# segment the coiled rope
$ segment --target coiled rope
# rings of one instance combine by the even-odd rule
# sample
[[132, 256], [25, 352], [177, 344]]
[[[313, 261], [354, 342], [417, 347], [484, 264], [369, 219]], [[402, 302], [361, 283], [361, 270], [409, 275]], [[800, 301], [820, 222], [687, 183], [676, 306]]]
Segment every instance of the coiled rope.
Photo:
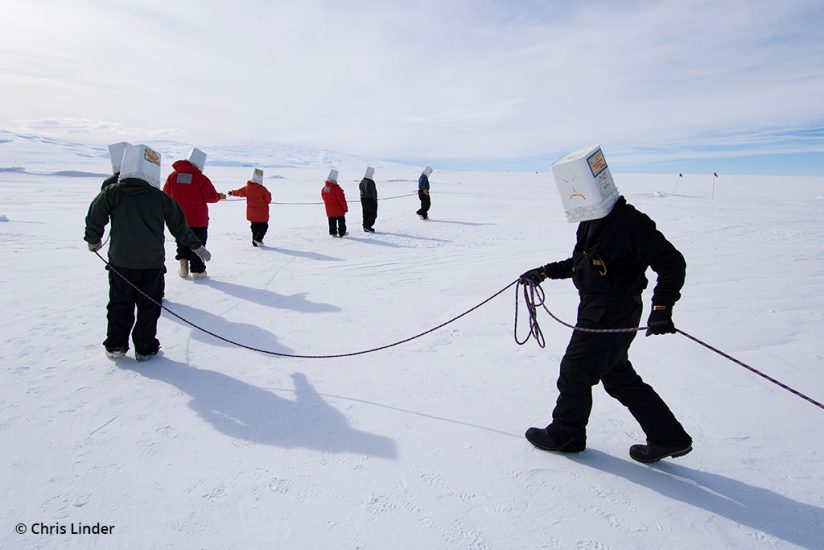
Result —
[[[529, 281], [523, 280], [518, 282], [519, 286], [523, 286], [523, 297], [529, 317], [529, 332], [524, 340], [519, 340], [517, 334], [518, 312], [518, 289], [516, 286], [515, 342], [522, 346], [533, 337], [542, 349], [545, 345], [545, 340], [537, 319], [537, 313], [538, 307], [543, 308], [550, 317], [559, 323], [575, 331], [594, 333], [614, 333], [637, 332], [647, 330], [648, 327], [605, 329], [594, 329], [574, 326], [559, 319], [547, 308], [545, 301], [545, 294], [541, 287]], [[824, 410], [824, 405], [795, 389], [766, 374], [722, 351], [681, 330], [676, 328], [676, 332], [767, 380], [787, 391], [807, 401]]]

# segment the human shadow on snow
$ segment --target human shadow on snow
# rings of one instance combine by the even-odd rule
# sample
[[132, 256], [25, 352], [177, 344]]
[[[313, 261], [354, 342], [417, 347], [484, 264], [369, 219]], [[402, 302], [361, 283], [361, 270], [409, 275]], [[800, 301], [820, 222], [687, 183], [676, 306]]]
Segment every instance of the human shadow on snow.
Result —
[[469, 226], [494, 226], [498, 224], [493, 223], [469, 222], [449, 220], [442, 220], [429, 218], [426, 223], [432, 223], [453, 224]]
[[664, 462], [648, 467], [617, 458], [596, 450], [588, 449], [586, 453], [569, 459], [577, 463], [617, 476], [655, 491], [667, 497], [707, 511], [753, 529], [805, 548], [820, 548], [824, 535], [824, 508], [796, 501], [767, 489], [751, 485], [723, 476], [697, 470], [669, 462]]
[[445, 243], [451, 243], [455, 241], [450, 240], [430, 237], [426, 237], [417, 235], [413, 235], [381, 231], [379, 235], [386, 236], [393, 236], [417, 240], [430, 241]]
[[287, 399], [217, 371], [199, 368], [161, 356], [146, 363], [120, 362], [119, 366], [148, 378], [169, 384], [192, 398], [187, 405], [201, 418], [226, 436], [258, 444], [286, 448], [302, 448], [333, 453], [350, 453], [395, 460], [397, 456], [395, 442], [387, 437], [353, 429], [344, 415], [324, 401], [302, 373], [292, 373], [295, 399]]
[[362, 238], [347, 236], [344, 238], [347, 240], [380, 246], [391, 248], [413, 248], [413, 247], [385, 241], [375, 238], [368, 237], [366, 238]]
[[329, 256], [315, 252], [307, 251], [294, 250], [277, 246], [273, 246], [265, 245], [259, 249], [268, 252], [275, 252], [287, 255], [321, 261], [343, 261], [339, 258]]
[[[256, 325], [245, 323], [231, 322], [218, 315], [186, 305], [168, 301], [164, 299], [164, 305], [171, 311], [195, 325], [229, 340], [259, 349], [281, 353], [295, 353], [292, 349], [278, 343], [277, 337], [272, 333]], [[193, 328], [192, 336], [195, 340], [213, 345], [228, 346], [235, 345], [224, 341], [196, 328], [177, 317], [166, 312], [163, 317], [186, 327]]]
[[248, 302], [252, 302], [268, 307], [291, 310], [303, 313], [312, 313], [335, 312], [341, 311], [339, 307], [329, 304], [312, 302], [306, 298], [307, 293], [303, 292], [290, 295], [280, 294], [267, 289], [255, 288], [215, 279], [207, 278], [196, 282]]

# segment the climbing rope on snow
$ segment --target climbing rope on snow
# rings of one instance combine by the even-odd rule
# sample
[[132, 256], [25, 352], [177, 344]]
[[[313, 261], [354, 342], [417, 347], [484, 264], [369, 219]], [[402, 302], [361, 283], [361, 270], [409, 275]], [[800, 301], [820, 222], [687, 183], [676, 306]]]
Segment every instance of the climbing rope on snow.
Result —
[[[637, 332], [647, 330], [647, 327], [607, 329], [594, 329], [575, 326], [565, 322], [554, 315], [546, 306], [545, 294], [540, 286], [525, 280], [519, 280], [516, 289], [515, 328], [515, 341], [520, 345], [525, 344], [529, 339], [534, 338], [540, 347], [544, 349], [545, 341], [537, 319], [537, 313], [538, 307], [543, 308], [550, 317], [559, 323], [575, 331], [595, 333], [614, 333]], [[687, 333], [676, 328], [676, 332], [756, 374], [789, 392], [823, 409], [823, 404], [768, 375]], [[524, 340], [519, 340], [517, 333], [518, 321], [519, 286], [523, 286], [523, 297], [529, 317], [529, 332]]]
[[94, 253], [106, 264], [106, 269], [110, 271], [122, 279], [144, 297], [176, 318], [196, 329], [220, 340], [239, 347], [264, 354], [282, 357], [308, 359], [327, 359], [357, 356], [382, 350], [397, 346], [411, 341], [431, 333], [465, 316], [489, 302], [518, 282], [514, 281], [485, 300], [462, 313], [428, 330], [396, 342], [365, 350], [341, 354], [309, 355], [291, 354], [262, 349], [235, 341], [217, 334], [196, 324], [173, 311], [149, 296], [130, 281], [97, 252]]
[[[323, 201], [311, 202], [279, 202], [273, 201], [269, 204], [278, 205], [323, 205]], [[418, 195], [416, 193], [409, 193], [406, 194], [380, 198], [377, 200], [382, 201]], [[245, 201], [245, 198], [227, 198], [222, 202], [234, 202]], [[346, 203], [359, 203], [359, 200], [347, 200]]]

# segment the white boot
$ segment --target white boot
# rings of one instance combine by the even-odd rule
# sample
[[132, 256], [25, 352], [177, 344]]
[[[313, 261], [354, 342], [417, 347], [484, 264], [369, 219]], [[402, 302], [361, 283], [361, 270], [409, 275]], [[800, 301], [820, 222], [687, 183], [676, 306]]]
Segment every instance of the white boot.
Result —
[[189, 261], [185, 259], [179, 259], [179, 275], [182, 279], [188, 277], [189, 273]]
[[203, 272], [193, 272], [192, 275], [192, 279], [197, 280], [203, 279], [207, 277], [207, 273], [205, 271]]

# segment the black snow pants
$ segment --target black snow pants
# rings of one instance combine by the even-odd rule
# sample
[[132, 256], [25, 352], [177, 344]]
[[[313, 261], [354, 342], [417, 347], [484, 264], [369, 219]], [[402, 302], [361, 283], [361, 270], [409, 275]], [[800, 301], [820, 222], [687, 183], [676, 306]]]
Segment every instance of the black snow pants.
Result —
[[341, 216], [337, 217], [328, 217], [329, 231], [330, 236], [338, 236], [342, 237], [346, 234], [347, 230], [345, 216]]
[[[109, 302], [107, 308], [107, 337], [103, 345], [109, 350], [128, 349], [130, 332], [136, 353], [151, 355], [159, 349], [159, 342], [156, 337], [157, 321], [161, 312], [160, 304], [164, 293], [165, 278], [164, 280], [165, 268], [153, 269], [134, 269], [113, 266], [109, 271]], [[149, 297], [147, 298], [112, 270], [114, 269]], [[138, 311], [135, 321], [135, 307]]]
[[268, 230], [268, 222], [250, 222], [252, 237], [253, 241], [256, 241], [262, 243], [265, 236]]
[[[193, 273], [203, 273], [206, 269], [204, 262], [191, 249], [177, 241], [177, 253], [175, 257], [177, 260], [184, 259], [188, 260], [190, 264], [190, 271]], [[208, 227], [191, 227], [192, 232], [198, 237], [204, 247], [206, 245], [208, 234]]]
[[377, 217], [378, 203], [376, 199], [365, 197], [361, 197], [361, 201], [363, 216], [363, 228], [371, 228], [373, 227]]
[[[628, 350], [637, 332], [607, 334], [574, 331], [560, 366], [560, 372], [557, 384], [559, 395], [553, 412], [552, 429], [564, 440], [586, 441], [586, 428], [592, 406], [592, 387], [601, 381], [607, 393], [622, 403], [639, 423], [649, 442], [665, 446], [680, 446], [691, 444], [692, 440], [659, 395], [637, 374], [628, 358]], [[582, 296], [578, 312], [578, 326], [588, 328], [615, 328], [638, 327], [642, 311], [641, 299], [620, 299]]]
[[431, 206], [431, 199], [429, 194], [425, 193], [419, 189], [418, 196], [421, 202], [421, 207], [416, 213], [426, 219], [428, 218], [428, 212]]

